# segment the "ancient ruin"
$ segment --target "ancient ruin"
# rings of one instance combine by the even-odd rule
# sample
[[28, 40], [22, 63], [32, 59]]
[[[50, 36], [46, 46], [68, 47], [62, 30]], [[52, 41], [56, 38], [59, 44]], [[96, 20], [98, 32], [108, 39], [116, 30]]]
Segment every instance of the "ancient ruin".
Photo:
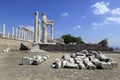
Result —
[[47, 55], [38, 55], [36, 56], [31, 57], [33, 58], [27, 57], [23, 57], [22, 60], [22, 65], [37, 65], [43, 62], [44, 61], [45, 61], [50, 57]]
[[47, 28], [50, 24], [51, 28], [51, 35], [50, 33], [51, 43], [53, 39], [53, 27], [54, 21], [52, 20], [48, 20], [46, 15], [44, 14], [46, 13], [42, 13], [42, 41], [43, 43], [47, 43], [47, 39], [48, 41], [47, 37], [48, 39]]
[[118, 65], [117, 61], [116, 63], [112, 58], [107, 57], [103, 54], [100, 52], [94, 51], [82, 50], [79, 52], [73, 53], [69, 55], [64, 55], [60, 58], [62, 59], [58, 59], [58, 57], [55, 61], [54, 63], [53, 61], [52, 68], [72, 68], [87, 69], [91, 70], [100, 69], [112, 69], [113, 67], [117, 67]]

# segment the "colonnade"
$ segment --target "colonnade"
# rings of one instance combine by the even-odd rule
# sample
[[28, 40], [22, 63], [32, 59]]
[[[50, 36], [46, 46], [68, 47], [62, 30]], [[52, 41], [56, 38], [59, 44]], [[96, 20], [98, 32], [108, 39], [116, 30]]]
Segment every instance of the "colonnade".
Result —
[[34, 37], [34, 32], [28, 29], [23, 26], [21, 26], [18, 28], [16, 28], [16, 32], [15, 33], [14, 25], [12, 25], [12, 30], [10, 31], [12, 31], [10, 36], [10, 33], [6, 33], [5, 31], [6, 31], [5, 27], [6, 29], [5, 24], [3, 24], [2, 29], [2, 37], [7, 38], [17, 39], [27, 41], [33, 41]]
[[[41, 40], [43, 44], [44, 42], [45, 44], [48, 43], [48, 32], [47, 31], [49, 25], [51, 27], [50, 31], [51, 29], [50, 34], [50, 40], [49, 41], [51, 41], [52, 43], [53, 39], [53, 31], [54, 33], [53, 29], [54, 21], [52, 20], [48, 20], [46, 15], [44, 14], [46, 13], [42, 13], [42, 31], [40, 25], [41, 24], [40, 21], [39, 16], [39, 12], [36, 11], [34, 17], [35, 18], [34, 21], [34, 32], [28, 29], [23, 26], [21, 26], [18, 28], [16, 28], [16, 32], [15, 33], [14, 25], [12, 25], [12, 30], [10, 31], [12, 31], [10, 35], [9, 32], [6, 36], [5, 28], [5, 24], [3, 24], [2, 29], [2, 37], [4, 37], [16, 39], [28, 41], [33, 41], [35, 43], [41, 43]], [[42, 33], [42, 40], [41, 38], [40, 33]]]

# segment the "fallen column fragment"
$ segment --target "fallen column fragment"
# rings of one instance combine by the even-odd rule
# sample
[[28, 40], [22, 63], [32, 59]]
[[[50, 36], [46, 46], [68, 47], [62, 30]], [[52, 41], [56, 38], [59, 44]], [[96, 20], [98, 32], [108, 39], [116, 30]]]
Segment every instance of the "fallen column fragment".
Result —
[[45, 61], [50, 57], [48, 56], [43, 56], [39, 55], [37, 56], [33, 56], [33, 58], [27, 57], [23, 57], [22, 62], [23, 65], [37, 65], [43, 62], [44, 61]]
[[97, 51], [99, 52], [95, 51], [91, 51], [83, 50], [79, 52], [78, 52], [68, 55], [64, 55], [60, 58], [62, 59], [58, 59], [53, 63], [52, 67], [53, 65], [53, 68], [72, 68], [87, 69], [91, 70], [100, 69], [112, 69], [113, 67], [117, 67], [118, 65], [118, 63], [113, 60], [114, 59], [108, 57], [103, 54], [101, 53], [103, 52]]

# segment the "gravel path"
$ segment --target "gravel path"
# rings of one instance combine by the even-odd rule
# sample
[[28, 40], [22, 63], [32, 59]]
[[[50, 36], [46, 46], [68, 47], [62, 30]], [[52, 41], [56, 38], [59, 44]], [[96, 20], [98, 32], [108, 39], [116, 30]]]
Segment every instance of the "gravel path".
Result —
[[[33, 53], [17, 52], [12, 52], [8, 53], [0, 53], [0, 80], [120, 80], [120, 54], [104, 54], [112, 58], [119, 63], [119, 66], [116, 68], [111, 69], [113, 70], [87, 70], [71, 69], [62, 69], [64, 68], [58, 69], [53, 69], [50, 67], [53, 62], [56, 58], [60, 58], [63, 54], [68, 54], [66, 53]], [[38, 66], [32, 65], [20, 65], [22, 61], [22, 57], [32, 57], [37, 55], [49, 55], [50, 57], [49, 59], [41, 64], [37, 65]]]

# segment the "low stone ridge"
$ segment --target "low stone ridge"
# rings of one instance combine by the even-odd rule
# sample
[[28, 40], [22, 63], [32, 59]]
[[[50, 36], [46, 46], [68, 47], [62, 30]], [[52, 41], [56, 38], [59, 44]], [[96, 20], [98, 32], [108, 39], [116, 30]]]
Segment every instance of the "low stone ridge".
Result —
[[73, 53], [69, 55], [64, 55], [60, 58], [62, 59], [58, 59], [58, 58], [53, 62], [52, 67], [53, 68], [58, 68], [56, 69], [61, 68], [71, 68], [86, 69], [92, 70], [99, 69], [112, 69], [113, 67], [117, 67], [118, 65], [117, 61], [116, 63], [112, 58], [107, 57], [103, 54], [101, 53], [103, 52], [97, 51], [90, 51], [86, 50], [82, 50], [79, 52]]
[[43, 62], [44, 61], [45, 61], [50, 57], [47, 55], [48, 56], [44, 55], [39, 55], [35, 56], [31, 57], [33, 58], [27, 57], [23, 57], [22, 60], [22, 64], [25, 65], [37, 65]]

